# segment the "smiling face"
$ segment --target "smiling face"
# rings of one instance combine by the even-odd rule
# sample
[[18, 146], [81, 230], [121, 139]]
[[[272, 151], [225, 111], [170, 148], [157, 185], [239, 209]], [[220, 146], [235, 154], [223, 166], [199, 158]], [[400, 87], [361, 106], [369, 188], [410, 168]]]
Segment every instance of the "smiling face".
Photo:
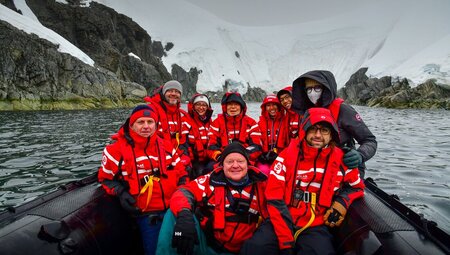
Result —
[[242, 154], [235, 152], [234, 152], [227, 155], [223, 162], [223, 169], [226, 177], [231, 180], [234, 181], [238, 182], [242, 180], [247, 174], [248, 170], [248, 163], [246, 159]]
[[204, 116], [205, 115], [208, 108], [208, 104], [207, 104], [204, 102], [198, 102], [193, 105], [193, 107], [195, 112], [197, 112], [200, 116]]
[[240, 114], [242, 110], [241, 108], [242, 108], [240, 104], [232, 101], [233, 102], [228, 102], [226, 105], [226, 111], [229, 116], [236, 116]]
[[271, 117], [275, 117], [279, 110], [278, 107], [279, 106], [275, 103], [269, 103], [265, 104], [265, 109], [269, 115]]
[[289, 110], [291, 108], [292, 104], [292, 98], [290, 94], [289, 93], [286, 93], [282, 94], [279, 98], [279, 100], [283, 107]]
[[318, 148], [323, 148], [330, 143], [331, 139], [331, 128], [327, 126], [317, 124], [315, 125], [314, 125], [309, 128], [308, 129], [306, 133], [306, 138], [305, 138], [307, 142], [311, 147]]
[[164, 96], [167, 102], [172, 105], [176, 105], [181, 99], [181, 92], [179, 90], [175, 89], [169, 89], [165, 92]]
[[153, 135], [155, 133], [156, 129], [156, 123], [154, 119], [149, 117], [140, 117], [133, 123], [131, 127], [134, 132], [143, 137], [149, 137]]

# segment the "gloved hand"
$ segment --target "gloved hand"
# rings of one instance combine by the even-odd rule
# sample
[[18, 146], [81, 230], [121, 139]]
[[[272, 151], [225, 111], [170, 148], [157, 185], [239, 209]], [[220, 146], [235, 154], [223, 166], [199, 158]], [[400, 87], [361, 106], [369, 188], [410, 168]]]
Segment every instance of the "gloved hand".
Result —
[[185, 166], [191, 166], [191, 160], [189, 156], [185, 154], [182, 154], [180, 158], [181, 163]]
[[266, 153], [262, 153], [261, 156], [260, 154], [257, 161], [263, 164], [267, 164], [268, 162], [266, 155]]
[[274, 160], [278, 157], [278, 154], [275, 152], [271, 150], [272, 151], [270, 151], [266, 154], [266, 158], [268, 161], [268, 163], [272, 164]]
[[136, 201], [125, 188], [123, 185], [118, 182], [113, 181], [109, 184], [115, 194], [119, 199], [121, 206], [132, 215], [137, 215], [140, 213], [140, 209], [133, 205], [137, 202]]
[[185, 176], [180, 177], [177, 183], [177, 186], [185, 185], [189, 180], [189, 178], [186, 174]]
[[323, 217], [325, 225], [332, 227], [339, 226], [340, 226], [343, 221], [347, 211], [347, 209], [344, 202], [343, 201], [339, 202], [339, 199], [336, 199], [331, 206], [327, 211]]
[[221, 152], [219, 151], [215, 151], [212, 156], [212, 159], [217, 162], [221, 161], [220, 160]]
[[343, 163], [350, 169], [357, 168], [362, 162], [362, 157], [360, 153], [357, 150], [348, 148], [349, 147], [344, 147], [342, 148], [344, 152]]
[[289, 249], [282, 249], [279, 251], [279, 255], [292, 255], [294, 254], [294, 250], [291, 248], [287, 248]]
[[199, 243], [195, 226], [193, 215], [191, 211], [184, 209], [178, 213], [176, 223], [174, 227], [174, 231], [172, 239], [172, 247], [177, 249], [177, 254], [184, 254], [193, 255], [194, 245]]

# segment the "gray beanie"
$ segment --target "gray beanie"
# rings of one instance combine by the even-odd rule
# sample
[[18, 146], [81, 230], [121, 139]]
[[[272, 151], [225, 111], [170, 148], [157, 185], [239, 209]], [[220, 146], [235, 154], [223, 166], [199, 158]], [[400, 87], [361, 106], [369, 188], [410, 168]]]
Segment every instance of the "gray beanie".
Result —
[[171, 89], [175, 89], [179, 91], [180, 91], [181, 95], [183, 91], [182, 89], [182, 85], [179, 82], [175, 80], [172, 80], [165, 83], [162, 89], [162, 93], [163, 95], [165, 94], [167, 90]]

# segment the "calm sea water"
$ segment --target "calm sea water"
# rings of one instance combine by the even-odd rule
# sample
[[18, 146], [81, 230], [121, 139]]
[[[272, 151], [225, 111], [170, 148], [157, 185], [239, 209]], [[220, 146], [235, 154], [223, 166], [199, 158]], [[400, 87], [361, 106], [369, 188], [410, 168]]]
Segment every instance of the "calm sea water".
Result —
[[[54, 189], [66, 182], [79, 179], [97, 171], [100, 164], [101, 153], [111, 134], [117, 131], [130, 112], [130, 109], [116, 109], [114, 110], [60, 111], [0, 112], [0, 209], [21, 204]], [[378, 152], [367, 164], [366, 176], [374, 178], [378, 185], [389, 193], [397, 194], [403, 202], [415, 211], [438, 223], [440, 227], [450, 233], [450, 167], [449, 163], [450, 153], [450, 111], [436, 110], [398, 110], [379, 108], [355, 107], [378, 140]], [[248, 114], [256, 119], [260, 113], [260, 103], [248, 103]], [[214, 104], [215, 113], [221, 111], [220, 105]]]

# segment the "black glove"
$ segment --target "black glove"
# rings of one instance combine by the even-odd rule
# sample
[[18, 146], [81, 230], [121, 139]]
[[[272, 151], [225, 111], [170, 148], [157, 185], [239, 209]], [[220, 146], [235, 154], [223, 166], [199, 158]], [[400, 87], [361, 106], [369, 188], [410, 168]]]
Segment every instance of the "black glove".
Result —
[[139, 215], [140, 213], [140, 209], [133, 205], [137, 202], [136, 201], [130, 194], [126, 189], [120, 182], [114, 181], [105, 180], [103, 183], [104, 184], [113, 190], [114, 194], [119, 198], [120, 203], [122, 207], [123, 208], [131, 214], [134, 215]]
[[362, 163], [362, 157], [360, 153], [357, 150], [348, 148], [349, 147], [345, 147], [343, 148], [342, 148], [344, 152], [343, 162], [347, 167], [351, 169], [356, 168]]
[[274, 160], [278, 157], [278, 154], [275, 152], [271, 150], [272, 151], [270, 151], [266, 154], [266, 158], [268, 162], [268, 163], [272, 164]]
[[258, 162], [262, 163], [263, 164], [267, 164], [268, 162], [267, 157], [266, 159], [266, 155], [267, 154], [263, 153], [258, 157]]
[[186, 174], [185, 176], [180, 177], [178, 181], [177, 186], [185, 185], [189, 180], [189, 178]]
[[184, 209], [178, 213], [178, 216], [174, 227], [174, 231], [172, 239], [172, 247], [177, 249], [177, 254], [182, 254], [193, 255], [194, 245], [199, 243], [195, 226], [195, 224], [192, 212]]

